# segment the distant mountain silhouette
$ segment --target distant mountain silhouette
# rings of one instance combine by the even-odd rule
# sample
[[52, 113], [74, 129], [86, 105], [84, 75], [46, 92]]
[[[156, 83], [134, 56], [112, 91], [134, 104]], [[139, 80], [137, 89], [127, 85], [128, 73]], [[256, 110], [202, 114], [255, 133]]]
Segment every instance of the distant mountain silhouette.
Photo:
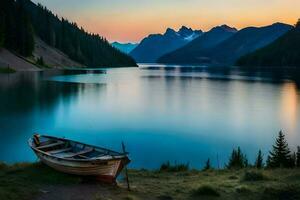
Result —
[[112, 46], [118, 49], [122, 52], [128, 54], [136, 47], [139, 45], [135, 43], [124, 43], [114, 42], [110, 44], [112, 45]]
[[243, 29], [238, 32], [230, 38], [211, 49], [208, 53], [212, 63], [215, 63], [219, 65], [233, 65], [237, 59], [246, 54], [254, 51], [269, 44], [287, 32], [292, 29], [292, 26], [285, 24], [280, 23], [276, 23], [269, 26], [261, 27], [259, 28], [255, 27], [251, 27]]
[[221, 25], [223, 26], [218, 26], [211, 29], [210, 31], [206, 32], [199, 37], [194, 40], [186, 45], [176, 50], [165, 55], [158, 59], [158, 62], [163, 63], [196, 63], [200, 61], [199, 55], [201, 55], [203, 51], [204, 50], [212, 47], [227, 39], [237, 32], [237, 29], [233, 28], [230, 27], [226, 25]]
[[244, 56], [239, 59], [236, 64], [239, 66], [244, 66], [267, 67], [300, 67], [300, 19], [299, 21], [295, 28], [294, 28], [276, 40], [272, 43], [262, 48]]
[[184, 26], [182, 26], [178, 32], [170, 28], [168, 28], [164, 34], [152, 34], [142, 40], [141, 43], [129, 54], [138, 62], [156, 62], [157, 59], [161, 56], [165, 54], [181, 47], [198, 37], [202, 34], [202, 30], [193, 30]]
[[[182, 61], [179, 63], [194, 64], [219, 65], [225, 65], [225, 66], [234, 64], [238, 58], [246, 54], [256, 50], [269, 44], [284, 34], [292, 28], [292, 26], [285, 24], [280, 23], [276, 23], [269, 26], [261, 27], [251, 27], [245, 28], [237, 32], [232, 34], [232, 36], [214, 46], [210, 47], [205, 47], [197, 51], [192, 53], [188, 52], [188, 49], [185, 50], [186, 54], [176, 55], [170, 54], [174, 57], [171, 58], [177, 57], [177, 60]], [[173, 62], [169, 57], [163, 57], [158, 61], [163, 62]], [[192, 45], [195, 41], [188, 45]], [[178, 59], [181, 58], [181, 60]]]

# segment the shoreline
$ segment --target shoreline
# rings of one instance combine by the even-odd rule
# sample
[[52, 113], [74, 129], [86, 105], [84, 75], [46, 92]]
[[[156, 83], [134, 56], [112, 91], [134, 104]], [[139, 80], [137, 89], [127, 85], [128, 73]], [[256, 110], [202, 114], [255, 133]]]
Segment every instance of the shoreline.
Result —
[[286, 196], [290, 199], [300, 199], [300, 169], [259, 169], [250, 168], [235, 170], [221, 169], [223, 170], [209, 170], [205, 171], [197, 170], [190, 170], [175, 172], [169, 172], [156, 170], [134, 169], [129, 169], [129, 179], [132, 190], [127, 192], [126, 187], [126, 181], [120, 176], [117, 185], [110, 185], [101, 183], [91, 179], [60, 173], [40, 163], [17, 163], [13, 165], [7, 165], [2, 163], [0, 166], [0, 199], [41, 199], [45, 200], [60, 199], [89, 199], [93, 200], [112, 199], [136, 200], [141, 199], [163, 199], [167, 200], [174, 199], [245, 199], [278, 199], [279, 196]]

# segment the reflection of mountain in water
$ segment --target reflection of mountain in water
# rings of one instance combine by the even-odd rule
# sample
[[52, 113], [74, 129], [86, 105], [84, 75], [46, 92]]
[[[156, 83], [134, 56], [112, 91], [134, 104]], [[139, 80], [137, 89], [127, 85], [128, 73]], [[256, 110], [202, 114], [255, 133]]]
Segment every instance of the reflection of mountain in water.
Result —
[[195, 78], [199, 78], [199, 79], [203, 78], [213, 80], [227, 80], [256, 81], [263, 82], [282, 83], [288, 80], [295, 82], [296, 86], [300, 89], [300, 70], [298, 69], [292, 68], [288, 70], [277, 68], [253, 69], [249, 68], [245, 69], [234, 67], [229, 68], [227, 67], [196, 67], [190, 66], [181, 67], [169, 65], [159, 65], [155, 66], [144, 67], [141, 69], [148, 70], [153, 70], [151, 71], [160, 70], [167, 72], [156, 76], [149, 75], [143, 76], [149, 78], [160, 77], [164, 77], [171, 78], [177, 75], [182, 79]]

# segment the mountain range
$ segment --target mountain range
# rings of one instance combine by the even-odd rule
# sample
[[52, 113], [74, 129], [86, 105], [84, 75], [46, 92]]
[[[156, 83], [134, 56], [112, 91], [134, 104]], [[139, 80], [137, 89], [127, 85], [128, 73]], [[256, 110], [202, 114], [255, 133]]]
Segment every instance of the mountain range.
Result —
[[122, 52], [128, 54], [135, 48], [138, 46], [138, 43], [126, 43], [115, 42], [111, 43], [112, 46], [118, 49]]
[[223, 26], [218, 26], [213, 28], [207, 32], [204, 33], [199, 37], [189, 43], [183, 47], [176, 50], [167, 54], [166, 54], [158, 59], [158, 62], [163, 63], [174, 63], [178, 64], [187, 63], [193, 63], [200, 62], [206, 59], [200, 56], [201, 55], [202, 55], [205, 49], [208, 49], [213, 47], [220, 43], [229, 38], [237, 32], [237, 29], [235, 28], [230, 27], [226, 25], [221, 25]]
[[300, 67], [300, 19], [294, 28], [285, 34], [280, 37], [270, 44], [262, 48], [243, 56], [237, 61], [236, 65], [240, 66], [259, 67]]
[[146, 63], [156, 62], [158, 58], [167, 53], [168, 53], [185, 45], [201, 35], [202, 35], [202, 30], [193, 30], [184, 26], [182, 26], [177, 32], [169, 27], [164, 34], [152, 34], [142, 40], [138, 46], [134, 49], [132, 51], [130, 54], [135, 60], [137, 62], [148, 62]]
[[[213, 41], [217, 41], [213, 44], [209, 41], [210, 47], [207, 43], [207, 39], [204, 37], [214, 31], [213, 29], [204, 34], [200, 37], [193, 41], [189, 44], [175, 51], [165, 55], [158, 59], [158, 63], [170, 63], [193, 64], [216, 65], [221, 65], [225, 66], [232, 65], [236, 62], [237, 59], [246, 54], [256, 50], [265, 46], [271, 43], [278, 38], [287, 32], [292, 29], [292, 26], [286, 24], [280, 23], [276, 23], [269, 26], [261, 27], [248, 27], [243, 29], [239, 31], [234, 31], [237, 29], [231, 28], [230, 29], [226, 26], [217, 27], [214, 29], [220, 29], [223, 27], [224, 31], [218, 31], [222, 34], [211, 37]], [[225, 34], [227, 30], [231, 35], [227, 33], [227, 37], [221, 39], [219, 38]]]

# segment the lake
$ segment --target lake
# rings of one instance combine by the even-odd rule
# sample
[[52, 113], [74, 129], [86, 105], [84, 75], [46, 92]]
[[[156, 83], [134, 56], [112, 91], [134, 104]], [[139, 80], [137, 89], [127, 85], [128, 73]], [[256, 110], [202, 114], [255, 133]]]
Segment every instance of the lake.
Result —
[[143, 64], [138, 68], [125, 68], [92, 70], [75, 70], [32, 72], [26, 72], [0, 76], [0, 160], [10, 163], [37, 160], [27, 143], [28, 138], [35, 132], [76, 140], [117, 150], [121, 150], [121, 142], [124, 141], [132, 159], [130, 167], [154, 169], [159, 167], [162, 162], [168, 161], [180, 163], [189, 163], [192, 168], [201, 168], [209, 157], [213, 165], [223, 167], [227, 161], [232, 149], [240, 146], [252, 163], [260, 148], [266, 157], [279, 131], [284, 130], [291, 148], [295, 150], [300, 141], [300, 78], [293, 73], [260, 71], [261, 72], [242, 71], [234, 69], [177, 66], [149, 65]]

